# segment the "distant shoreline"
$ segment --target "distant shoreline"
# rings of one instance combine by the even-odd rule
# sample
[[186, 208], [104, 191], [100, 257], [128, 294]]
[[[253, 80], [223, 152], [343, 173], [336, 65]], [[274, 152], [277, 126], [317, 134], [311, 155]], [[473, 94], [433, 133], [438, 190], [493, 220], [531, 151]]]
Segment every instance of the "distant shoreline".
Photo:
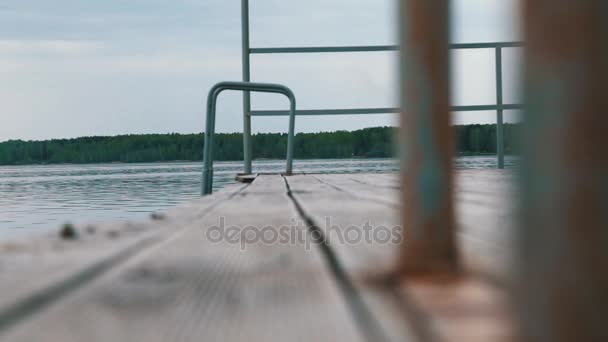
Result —
[[[195, 163], [202, 163], [202, 160], [169, 160], [165, 161], [157, 161], [135, 162], [97, 162], [75, 163], [34, 163], [12, 164], [0, 164], [0, 167], [23, 166], [64, 166], [103, 165], [121, 165], [154, 164], [164, 164]], [[299, 158], [294, 161], [324, 160], [381, 160], [392, 159], [398, 161], [398, 157], [354, 157], [348, 158]], [[454, 156], [457, 157], [488, 157], [495, 156], [495, 153], [459, 153]], [[254, 159], [254, 162], [267, 161], [280, 161], [285, 159], [269, 159], [265, 158], [263, 159]], [[222, 160], [217, 162], [223, 162], [234, 163], [243, 162], [243, 160]], [[504, 154], [507, 156], [517, 157], [517, 154]]]
[[[91, 165], [100, 164], [109, 165], [114, 164], [118, 165], [133, 164], [157, 164], [176, 163], [174, 164], [183, 163], [202, 163], [202, 160], [166, 160], [164, 161], [154, 161], [132, 162], [102, 162], [60, 163], [34, 163], [12, 164], [0, 164], [0, 166], [24, 166], [33, 165], [37, 166], [52, 165]], [[293, 160], [297, 161], [318, 160], [351, 160], [349, 159], [358, 160], [381, 160], [392, 159], [397, 160], [396, 157], [346, 157], [342, 158], [297, 158]], [[254, 159], [253, 162], [270, 161], [280, 161], [285, 159], [264, 158], [259, 159]], [[218, 160], [214, 162], [223, 162], [234, 163], [243, 162], [243, 160]]]
[[[105, 163], [199, 162], [203, 159], [204, 134], [144, 134], [140, 135], [98, 136], [40, 141], [12, 140], [0, 143], [0, 165], [41, 165], [74, 164], [80, 165]], [[296, 159], [306, 160], [313, 159], [342, 159], [389, 158], [397, 156], [395, 138], [397, 127], [374, 127], [353, 131], [342, 131], [311, 133], [298, 133], [295, 140], [294, 153]], [[496, 125], [473, 125], [453, 126], [457, 156], [479, 156], [496, 154]], [[281, 133], [259, 133], [252, 136], [253, 155], [254, 159], [280, 160], [286, 157], [287, 134]], [[217, 133], [214, 138], [214, 155], [216, 161], [243, 161], [243, 138], [241, 133]], [[504, 124], [505, 154], [514, 154], [514, 144], [520, 124]]]

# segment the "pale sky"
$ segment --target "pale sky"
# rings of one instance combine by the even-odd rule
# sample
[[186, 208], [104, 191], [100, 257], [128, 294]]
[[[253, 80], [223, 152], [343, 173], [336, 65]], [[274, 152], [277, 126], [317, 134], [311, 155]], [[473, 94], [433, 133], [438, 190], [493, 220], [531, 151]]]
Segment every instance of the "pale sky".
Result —
[[[101, 135], [148, 133], [191, 133], [204, 131], [205, 97], [208, 90], [215, 82], [241, 79], [240, 24], [240, 0], [0, 0], [0, 141], [11, 139], [41, 139]], [[396, 52], [380, 53], [277, 55], [254, 55], [252, 61], [252, 81], [284, 83], [293, 89], [301, 109], [369, 107], [397, 107]], [[396, 44], [396, 3], [391, 0], [251, 0], [251, 47]], [[452, 11], [452, 41], [457, 43], [520, 40], [517, 0], [454, 0]], [[453, 104], [490, 104], [495, 102], [494, 77], [494, 53], [488, 50], [453, 53]], [[297, 117], [297, 132], [349, 130], [397, 123], [395, 115]], [[227, 93], [220, 98], [217, 123], [217, 132], [242, 131], [241, 94]], [[518, 48], [504, 51], [505, 103], [517, 102], [518, 66]], [[256, 118], [252, 119], [255, 132], [285, 132], [287, 127], [287, 118]], [[255, 109], [287, 109], [287, 102], [278, 95], [255, 95], [252, 102]], [[494, 122], [495, 112], [455, 114], [455, 123]], [[507, 119], [514, 119], [516, 113], [506, 113]]]

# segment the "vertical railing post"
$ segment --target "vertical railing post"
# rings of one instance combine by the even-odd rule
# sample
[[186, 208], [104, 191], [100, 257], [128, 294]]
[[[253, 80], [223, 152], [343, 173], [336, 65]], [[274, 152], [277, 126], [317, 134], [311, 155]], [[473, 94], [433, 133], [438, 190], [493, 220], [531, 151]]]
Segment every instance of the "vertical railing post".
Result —
[[503, 114], [503, 110], [501, 107], [503, 103], [502, 64], [502, 50], [500, 46], [495, 49], [496, 80], [496, 99], [498, 107], [497, 113], [496, 136], [497, 165], [499, 169], [504, 169], [504, 135]]
[[524, 5], [524, 25], [526, 29], [525, 70], [525, 95], [526, 111], [524, 117], [521, 205], [522, 223], [518, 231], [516, 302], [521, 325], [522, 341], [605, 341], [608, 335], [606, 320], [608, 315], [608, 117], [608, 4], [604, 0], [525, 0]]
[[402, 221], [406, 232], [400, 262], [400, 271], [409, 274], [418, 272], [453, 271], [457, 265], [457, 252], [454, 236], [454, 216], [452, 200], [452, 163], [454, 144], [450, 116], [448, 34], [449, 0], [401, 0], [401, 88], [402, 108], [401, 120], [402, 164], [403, 214]]
[[[243, 143], [244, 165], [244, 174], [252, 174], [252, 148], [251, 125], [251, 97], [250, 92], [246, 91], [243, 94], [243, 112], [244, 118]], [[242, 35], [242, 78], [243, 82], [250, 82], [250, 54], [249, 13], [249, 0], [241, 0], [241, 13]]]
[[215, 130], [215, 110], [217, 98], [217, 91], [216, 87], [212, 87], [207, 97], [206, 118], [206, 122], [204, 138], [203, 157], [203, 164], [201, 188], [201, 194], [204, 196], [212, 193], [213, 173], [213, 152], [214, 146], [213, 141]]
[[290, 120], [288, 130], [287, 156], [286, 165], [286, 175], [289, 176], [293, 175], [293, 165], [294, 151], [295, 129], [296, 107], [296, 101], [295, 96], [291, 93], [290, 100]]

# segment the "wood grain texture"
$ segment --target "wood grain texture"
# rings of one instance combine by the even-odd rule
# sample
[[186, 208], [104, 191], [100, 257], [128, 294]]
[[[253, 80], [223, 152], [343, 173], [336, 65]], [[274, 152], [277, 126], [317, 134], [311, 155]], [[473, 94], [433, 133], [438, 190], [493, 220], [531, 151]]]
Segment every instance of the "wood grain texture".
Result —
[[[330, 246], [338, 253], [342, 265], [351, 273], [370, 275], [376, 274], [383, 275], [395, 268], [399, 243], [375, 244], [373, 239], [374, 227], [384, 227], [391, 230], [395, 227], [400, 228], [400, 222], [399, 211], [376, 199], [377, 194], [372, 194], [367, 187], [346, 179], [341, 182], [334, 182], [335, 176], [314, 175], [305, 177], [288, 177], [288, 182], [295, 197], [302, 205], [306, 213], [320, 226], [329, 242]], [[387, 197], [396, 195], [395, 191], [386, 190], [383, 194]], [[370, 232], [371, 239], [365, 239], [365, 230]], [[358, 193], [362, 197], [355, 197], [352, 193]]]
[[[283, 178], [279, 175], [259, 175], [252, 184], [239, 184], [174, 209], [148, 222], [96, 227], [94, 235], [82, 230], [78, 240], [68, 241], [44, 235], [18, 242], [5, 243], [0, 251], [0, 289], [7, 295], [0, 297], [0, 322], [12, 312], [13, 317], [0, 324], [0, 340], [5, 341], [194, 341], [205, 340], [242, 341], [299, 340], [408, 341], [441, 339], [483, 341], [479, 336], [499, 341], [509, 339], [508, 313], [501, 291], [476, 274], [504, 274], [509, 254], [512, 205], [507, 205], [512, 195], [511, 174], [488, 171], [458, 172], [455, 187], [459, 200], [455, 206], [459, 219], [458, 238], [464, 253], [465, 264], [475, 276], [428, 282], [423, 279], [392, 279], [401, 246], [395, 243], [382, 243], [371, 233], [371, 240], [365, 240], [365, 229], [382, 226], [390, 229], [400, 225], [399, 178], [396, 174], [326, 175], [302, 175]], [[287, 227], [288, 241], [267, 236], [266, 242], [241, 240], [212, 242], [212, 227], [220, 225], [223, 217], [224, 227], [266, 227], [266, 233]], [[48, 301], [22, 312], [14, 308], [46, 292]], [[316, 226], [330, 242], [325, 246], [312, 239], [310, 231]], [[475, 322], [484, 322], [486, 334], [472, 335], [476, 331], [466, 330]], [[95, 273], [74, 283], [68, 280], [91, 271]], [[358, 241], [355, 229], [364, 232]], [[63, 291], [51, 292], [58, 285]]]
[[433, 341], [476, 342], [507, 342], [516, 340], [512, 311], [510, 307], [506, 292], [483, 279], [470, 275], [465, 274], [460, 276], [436, 277], [416, 277], [404, 279], [401, 284], [400, 293], [413, 311], [425, 316]]
[[[512, 259], [514, 220], [517, 215], [517, 209], [514, 203], [516, 198], [513, 171], [505, 170], [460, 170], [455, 173], [455, 213], [457, 224], [457, 238], [465, 268], [487, 274], [504, 282], [508, 280], [512, 271]], [[324, 189], [331, 189], [351, 196], [350, 201], [359, 201], [353, 208], [367, 206], [370, 201], [376, 205], [383, 205], [389, 208], [379, 209], [373, 205], [364, 210], [379, 210], [386, 213], [374, 214], [378, 216], [392, 217], [392, 223], [397, 222], [394, 209], [400, 206], [398, 191], [400, 187], [397, 176], [393, 174], [378, 175], [370, 174], [358, 174], [354, 175], [314, 175], [318, 182], [325, 184]], [[309, 200], [310, 205], [324, 207], [319, 213], [331, 211], [331, 202], [343, 203], [341, 198], [336, 198], [335, 193], [332, 199]], [[316, 183], [309, 179], [301, 182]], [[377, 246], [369, 245], [365, 248], [374, 248]], [[314, 198], [314, 192], [308, 196]], [[323, 204], [314, 204], [318, 201]]]
[[[401, 334], [415, 334], [421, 340], [450, 341], [509, 341], [514, 339], [511, 312], [504, 289], [509, 278], [512, 241], [512, 222], [514, 218], [512, 173], [508, 171], [463, 171], [456, 174], [457, 201], [455, 205], [458, 223], [457, 235], [466, 272], [458, 277], [432, 279], [415, 277], [407, 277], [401, 281], [385, 283], [382, 275], [390, 274], [399, 251], [395, 246], [362, 242], [357, 244], [336, 244], [332, 245], [343, 265], [385, 330], [393, 332], [392, 338], [397, 338], [398, 325], [401, 320]], [[328, 236], [335, 232], [335, 227], [362, 226], [363, 222], [370, 220], [386, 225], [399, 224], [398, 186], [395, 179], [376, 180], [373, 175], [316, 175], [313, 177], [288, 179], [292, 189], [306, 210], [320, 225]], [[496, 279], [503, 284], [499, 287], [487, 279]], [[402, 310], [389, 310], [394, 305], [399, 306]], [[331, 217], [332, 229], [327, 222], [327, 217]], [[407, 226], [404, 240], [407, 248]]]
[[223, 202], [206, 215], [186, 224], [179, 234], [121, 265], [89, 285], [80, 289], [28, 321], [15, 327], [2, 336], [5, 341], [199, 341], [338, 340], [361, 341], [361, 335], [333, 278], [328, 272], [318, 250], [314, 248], [307, 250], [304, 243], [280, 244], [251, 243], [245, 245], [223, 241], [216, 243], [209, 241], [207, 234], [209, 228], [219, 223], [222, 216], [226, 218], [225, 224], [244, 227], [251, 225], [276, 227], [291, 225], [298, 215], [286, 194], [284, 182], [280, 176], [260, 177], [245, 190], [230, 200]]
[[[367, 185], [363, 185], [344, 175], [316, 175], [304, 177], [291, 177], [287, 179], [290, 187], [296, 199], [301, 205], [307, 216], [320, 228], [328, 242], [329, 247], [337, 254], [340, 265], [354, 286], [385, 336], [386, 340], [395, 341], [412, 341], [417, 339], [413, 332], [415, 328], [404, 314], [400, 302], [395, 300], [393, 291], [385, 278], [395, 269], [400, 246], [399, 242], [391, 241], [384, 243], [384, 236], [379, 239], [374, 238], [375, 227], [386, 227], [388, 240], [394, 239], [390, 234], [394, 227], [398, 227], [399, 231], [394, 237], [401, 237], [398, 209], [377, 201], [382, 198], [370, 192]], [[383, 194], [396, 195], [395, 191], [386, 190]], [[354, 196], [351, 191], [363, 195], [363, 199]]]
[[119, 223], [107, 225], [93, 225], [76, 227], [77, 237], [72, 240], [62, 239], [58, 231], [27, 236], [17, 240], [0, 242], [0, 293], [0, 331], [19, 320], [30, 311], [53, 301], [61, 293], [81, 282], [94, 277], [108, 267], [112, 263], [162, 240], [175, 233], [182, 226], [242, 189], [243, 185], [228, 187], [223, 193], [176, 207], [160, 217], [165, 219], [131, 223]]

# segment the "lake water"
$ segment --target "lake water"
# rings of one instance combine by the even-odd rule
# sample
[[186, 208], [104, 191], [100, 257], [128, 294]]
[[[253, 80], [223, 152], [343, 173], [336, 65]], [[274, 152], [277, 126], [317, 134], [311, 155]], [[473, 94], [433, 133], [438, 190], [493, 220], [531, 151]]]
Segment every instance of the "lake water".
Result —
[[[78, 224], [123, 220], [135, 220], [145, 218], [152, 212], [160, 211], [200, 196], [201, 162], [174, 162], [173, 163], [121, 164], [55, 165], [0, 166], [0, 238], [33, 231], [56, 228], [67, 222]], [[393, 159], [342, 159], [338, 160], [294, 160], [294, 171], [322, 173], [390, 172], [398, 170], [398, 161]], [[235, 174], [242, 171], [242, 162], [216, 162], [214, 166], [214, 190], [234, 181]], [[496, 168], [496, 158], [491, 156], [457, 157], [455, 163], [457, 168]], [[285, 166], [284, 161], [272, 160], [254, 161], [254, 172], [282, 172]], [[517, 164], [517, 159], [508, 156], [506, 160], [507, 168]]]

